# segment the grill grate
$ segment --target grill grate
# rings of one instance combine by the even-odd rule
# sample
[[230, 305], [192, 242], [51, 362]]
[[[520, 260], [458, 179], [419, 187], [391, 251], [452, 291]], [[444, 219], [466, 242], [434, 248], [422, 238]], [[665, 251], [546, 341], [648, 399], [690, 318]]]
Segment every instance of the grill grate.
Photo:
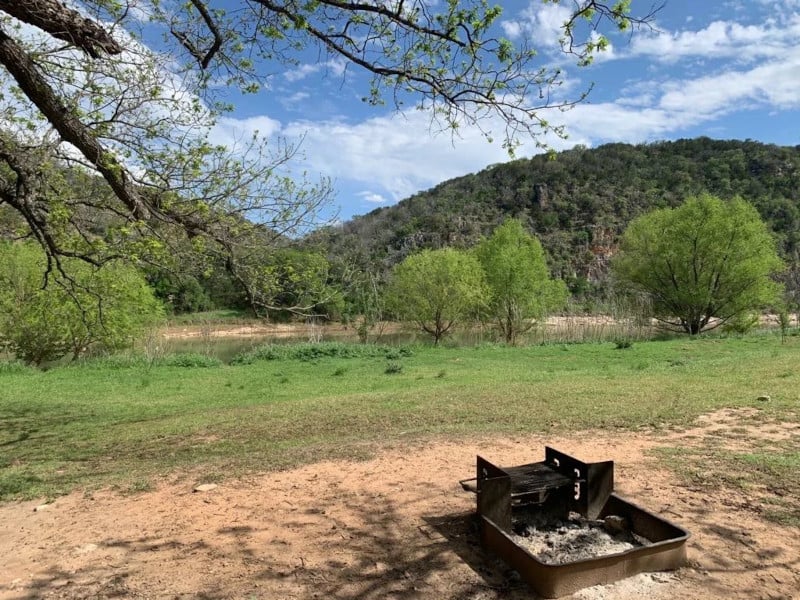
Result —
[[543, 463], [531, 463], [531, 464], [502, 468], [511, 478], [511, 497], [546, 492], [566, 487], [572, 487], [579, 480], [566, 476]]

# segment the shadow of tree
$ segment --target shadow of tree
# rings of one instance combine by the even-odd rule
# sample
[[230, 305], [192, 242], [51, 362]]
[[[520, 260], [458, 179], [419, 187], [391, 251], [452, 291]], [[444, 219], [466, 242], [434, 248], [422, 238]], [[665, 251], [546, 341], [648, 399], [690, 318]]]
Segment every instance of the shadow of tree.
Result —
[[6, 592], [8, 597], [17, 600], [40, 600], [44, 598], [86, 599], [93, 598], [128, 598], [133, 596], [133, 591], [127, 584], [130, 573], [126, 570], [117, 571], [109, 574], [105, 568], [82, 568], [79, 572], [75, 572], [57, 568], [50, 568], [39, 574], [26, 584], [24, 589], [15, 594], [13, 585], [0, 586], [0, 592]]
[[[446, 589], [446, 598], [482, 600], [535, 598], [512, 570], [499, 561], [486, 556], [480, 547], [472, 513], [427, 516], [411, 524], [401, 504], [388, 500], [379, 505], [358, 503], [353, 500], [345, 504], [349, 523], [355, 516], [363, 525], [356, 529], [339, 519], [326, 515], [330, 522], [328, 535], [321, 536], [317, 541], [324, 549], [328, 558], [321, 563], [311, 564], [303, 560], [289, 572], [261, 571], [259, 578], [278, 580], [290, 578], [303, 582], [311, 598], [332, 598], [353, 600], [404, 599], [438, 597]], [[298, 522], [286, 522], [287, 527], [302, 525]]]

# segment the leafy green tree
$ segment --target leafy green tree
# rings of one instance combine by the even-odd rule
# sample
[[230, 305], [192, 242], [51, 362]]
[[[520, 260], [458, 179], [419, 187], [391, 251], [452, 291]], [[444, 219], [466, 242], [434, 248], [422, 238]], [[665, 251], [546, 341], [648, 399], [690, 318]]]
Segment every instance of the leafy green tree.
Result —
[[202, 286], [199, 280], [190, 274], [179, 273], [162, 270], [156, 270], [145, 274], [147, 280], [157, 298], [162, 301], [169, 310], [175, 314], [192, 313], [211, 310], [215, 307], [207, 292]]
[[120, 261], [112, 261], [98, 269], [80, 260], [65, 260], [62, 265], [68, 281], [61, 280], [58, 274], [51, 272], [43, 279], [47, 266], [45, 254], [38, 245], [31, 243], [1, 243], [0, 248], [0, 342], [21, 359], [37, 365], [70, 354], [74, 359], [94, 345], [112, 351], [128, 346], [145, 328], [158, 320], [163, 313], [163, 307], [156, 299], [140, 273], [133, 267]]
[[457, 324], [472, 315], [484, 306], [488, 292], [483, 271], [476, 258], [468, 253], [447, 248], [439, 250], [426, 250], [408, 257], [395, 268], [387, 290], [387, 305], [398, 317], [415, 322], [421, 329], [433, 337], [435, 345]]
[[507, 343], [514, 344], [519, 334], [529, 330], [547, 314], [564, 306], [569, 295], [564, 281], [551, 279], [540, 241], [527, 233], [519, 220], [510, 219], [496, 229], [490, 237], [482, 241], [476, 248], [476, 255], [485, 272], [490, 292], [487, 310], [490, 317], [498, 326]]
[[623, 235], [619, 252], [611, 266], [616, 277], [628, 290], [650, 297], [654, 317], [666, 326], [694, 335], [733, 320], [741, 319], [747, 313], [779, 301], [782, 287], [771, 278], [782, 270], [783, 264], [776, 252], [774, 240], [757, 212], [750, 204], [739, 198], [726, 202], [708, 194], [689, 199], [677, 208], [655, 210], [634, 220]]

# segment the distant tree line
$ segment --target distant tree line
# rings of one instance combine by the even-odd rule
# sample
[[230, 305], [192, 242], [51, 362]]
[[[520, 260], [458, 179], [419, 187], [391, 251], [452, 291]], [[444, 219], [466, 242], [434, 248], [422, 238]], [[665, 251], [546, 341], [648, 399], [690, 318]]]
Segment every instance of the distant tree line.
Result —
[[550, 157], [542, 155], [491, 166], [480, 172], [450, 180], [389, 207], [381, 208], [342, 224], [317, 230], [304, 240], [306, 246], [326, 253], [332, 263], [376, 272], [382, 277], [406, 257], [423, 249], [472, 248], [507, 218], [516, 218], [540, 240], [553, 275], [565, 281], [574, 298], [590, 311], [610, 293], [609, 260], [617, 252], [622, 234], [633, 219], [654, 209], [676, 207], [688, 198], [708, 193], [726, 201], [739, 196], [755, 207], [776, 240], [778, 252], [788, 267], [782, 276], [789, 294], [797, 298], [800, 260], [800, 147], [783, 147], [751, 141], [727, 141], [699, 138], [639, 145], [609, 144], [593, 149], [577, 147]]
[[[798, 187], [800, 151], [749, 142], [719, 142], [703, 139], [637, 146], [616, 144], [592, 150], [577, 148], [548, 161], [541, 157], [497, 166], [444, 184], [390, 208], [378, 210], [335, 228], [324, 228], [298, 239], [243, 227], [251, 238], [236, 257], [237, 269], [231, 270], [224, 256], [203, 251], [202, 242], [176, 235], [166, 247], [128, 244], [129, 257], [100, 265], [64, 258], [56, 267], [29, 243], [17, 241], [15, 214], [0, 210], [0, 309], [0, 344], [28, 362], [40, 363], [68, 354], [78, 356], [93, 346], [114, 350], [129, 344], [138, 331], [164, 313], [198, 312], [215, 308], [239, 308], [272, 321], [311, 317], [350, 322], [363, 342], [374, 338], [385, 319], [412, 320], [437, 343], [463, 321], [477, 320], [494, 324], [501, 339], [511, 344], [550, 313], [561, 310], [570, 296], [588, 308], [608, 291], [636, 297], [641, 317], [654, 318], [667, 327], [693, 334], [723, 325], [742, 327], [761, 309], [798, 312], [800, 299]], [[110, 218], [93, 225], [102, 236], [120, 226]], [[761, 196], [725, 195], [743, 190], [760, 191]], [[91, 178], [70, 183], [91, 191]], [[170, 240], [171, 230], [165, 225], [159, 238]], [[712, 194], [704, 190], [715, 185], [727, 194]], [[589, 183], [596, 193], [589, 211]], [[667, 180], [676, 184], [669, 188], [658, 187]]]

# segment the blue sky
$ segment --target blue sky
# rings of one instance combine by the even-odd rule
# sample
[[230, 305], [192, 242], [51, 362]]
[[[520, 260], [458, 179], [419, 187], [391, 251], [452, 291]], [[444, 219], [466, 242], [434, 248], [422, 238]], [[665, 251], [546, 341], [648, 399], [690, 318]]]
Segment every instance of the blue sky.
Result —
[[[700, 136], [727, 139], [751, 139], [784, 145], [800, 145], [800, 0], [668, 0], [655, 18], [653, 31], [639, 30], [632, 35], [611, 35], [612, 48], [587, 68], [567, 67], [563, 94], [576, 96], [593, 83], [592, 93], [584, 103], [565, 113], [553, 111], [546, 118], [566, 124], [569, 139], [547, 138], [553, 148], [562, 149], [578, 144], [594, 146], [609, 142], [642, 142]], [[399, 116], [388, 109], [369, 107], [358, 100], [366, 91], [361, 78], [339, 62], [322, 58], [273, 75], [269, 86], [254, 96], [236, 97], [236, 110], [225, 118], [217, 132], [222, 139], [258, 129], [261, 133], [303, 140], [304, 160], [295, 167], [333, 178], [339, 217], [345, 219], [395, 202], [438, 183], [509, 159], [499, 143], [489, 144], [474, 130], [462, 131], [460, 139], [430, 133], [427, 116], [414, 112]], [[569, 6], [506, 0], [501, 25], [512, 40], [523, 31], [538, 39], [543, 60], [559, 61], [555, 28]], [[650, 0], [633, 0], [633, 12], [650, 12]], [[529, 156], [537, 150], [528, 142], [516, 155]]]
[[[558, 49], [558, 26], [565, 21], [571, 2], [543, 4], [541, 0], [500, 0], [505, 12], [498, 25], [512, 41], [526, 34], [536, 43], [543, 63], [566, 66], [563, 98], [574, 98], [593, 84], [589, 98], [569, 112], [551, 111], [543, 114], [549, 121], [565, 125], [569, 138], [546, 137], [550, 146], [560, 151], [579, 143], [590, 147], [610, 142], [643, 142], [701, 136], [723, 139], [751, 139], [784, 145], [800, 145], [800, 0], [667, 0], [649, 28], [629, 34], [610, 33], [611, 47], [589, 67], [580, 68], [566, 64]], [[509, 159], [499, 141], [490, 145], [475, 128], [462, 128], [460, 138], [430, 132], [428, 115], [413, 111], [400, 115], [387, 108], [373, 108], [359, 100], [367, 92], [366, 78], [352, 67], [345, 69], [343, 62], [314, 54], [292, 67], [274, 67], [267, 86], [254, 96], [228, 95], [236, 110], [222, 119], [212, 134], [218, 143], [246, 138], [255, 130], [272, 138], [281, 136], [292, 142], [302, 139], [302, 159], [294, 162], [294, 170], [332, 178], [337, 192], [334, 211], [341, 220], [388, 205], [443, 181]], [[632, 0], [634, 14], [650, 13], [652, 0]], [[520, 158], [541, 151], [528, 141], [516, 153]]]

